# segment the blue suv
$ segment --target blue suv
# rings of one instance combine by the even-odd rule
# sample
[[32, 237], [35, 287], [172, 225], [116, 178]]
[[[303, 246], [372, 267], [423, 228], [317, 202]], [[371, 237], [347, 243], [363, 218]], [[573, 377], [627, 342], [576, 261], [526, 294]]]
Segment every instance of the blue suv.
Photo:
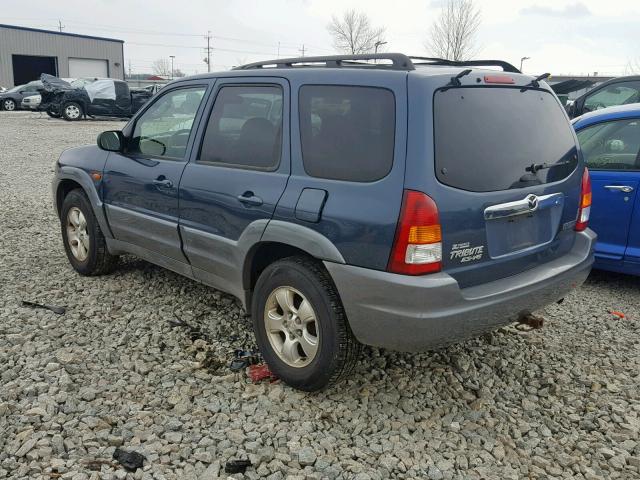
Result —
[[272, 60], [178, 80], [167, 86], [120, 131], [107, 131], [98, 136], [98, 145], [65, 150], [58, 162], [53, 191], [67, 256], [80, 275], [96, 275], [112, 271], [120, 254], [132, 254], [233, 295], [251, 312], [257, 344], [273, 372], [290, 385], [307, 391], [318, 390], [345, 377], [356, 361], [362, 344], [407, 351], [429, 349], [474, 336], [518, 319], [562, 297], [585, 280], [592, 265], [595, 234], [587, 228], [591, 198], [589, 177], [567, 116], [543, 77], [533, 78], [502, 61], [455, 62], [393, 54], [376, 54]]

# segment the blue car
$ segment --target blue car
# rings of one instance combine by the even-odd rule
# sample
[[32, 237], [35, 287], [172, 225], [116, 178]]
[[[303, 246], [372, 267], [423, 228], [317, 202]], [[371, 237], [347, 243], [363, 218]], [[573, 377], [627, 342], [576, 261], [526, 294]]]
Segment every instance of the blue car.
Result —
[[636, 275], [640, 275], [640, 197], [637, 193], [640, 182], [640, 103], [608, 108], [583, 115], [573, 121], [586, 164], [591, 174], [593, 203], [590, 220], [590, 226], [598, 235], [594, 268]]

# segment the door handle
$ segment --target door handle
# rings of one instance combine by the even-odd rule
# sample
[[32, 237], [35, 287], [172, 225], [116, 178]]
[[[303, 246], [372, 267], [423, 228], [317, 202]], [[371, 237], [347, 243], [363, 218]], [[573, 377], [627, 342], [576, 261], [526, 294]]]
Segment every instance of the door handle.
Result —
[[154, 181], [153, 179], [153, 184], [157, 186], [166, 187], [164, 188], [169, 188], [173, 187], [173, 183], [171, 180], [165, 179], [155, 179]]
[[254, 195], [254, 193], [250, 191], [247, 191], [240, 195], [236, 198], [242, 203], [246, 205], [255, 206], [259, 206], [263, 204], [263, 199], [258, 196]]
[[604, 188], [615, 191], [620, 191], [626, 193], [631, 193], [634, 189], [633, 187], [624, 185], [606, 185]]

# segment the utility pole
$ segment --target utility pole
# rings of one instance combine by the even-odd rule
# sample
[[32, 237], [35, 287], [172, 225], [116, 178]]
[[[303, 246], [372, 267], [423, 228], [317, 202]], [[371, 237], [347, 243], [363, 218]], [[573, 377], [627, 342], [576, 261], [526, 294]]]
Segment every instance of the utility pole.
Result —
[[62, 32], [62, 31], [65, 27], [62, 24], [60, 18], [58, 21], [59, 31]]
[[305, 45], [303, 44], [301, 49], [299, 50], [301, 53], [303, 58], [305, 55], [305, 50], [306, 52]]
[[523, 65], [524, 61], [529, 59], [532, 57], [525, 56], [521, 58], [520, 65], [520, 71], [522, 72]]
[[278, 45], [277, 58], [281, 57], [280, 56], [280, 42], [278, 42]]
[[171, 80], [175, 79], [174, 78], [174, 62], [175, 56], [173, 55], [168, 56], [171, 58]]
[[209, 30], [206, 37], [207, 41], [207, 48], [206, 46], [207, 54], [206, 60], [207, 66], [207, 71], [210, 72], [211, 70], [211, 48], [210, 44], [211, 36], [211, 31]]
[[387, 41], [376, 41], [375, 44], [375, 54], [379, 53], [378, 52], [378, 49], [379, 47], [388, 43]]
[[128, 62], [129, 79], [131, 79], [132, 72], [131, 61], [130, 59]]

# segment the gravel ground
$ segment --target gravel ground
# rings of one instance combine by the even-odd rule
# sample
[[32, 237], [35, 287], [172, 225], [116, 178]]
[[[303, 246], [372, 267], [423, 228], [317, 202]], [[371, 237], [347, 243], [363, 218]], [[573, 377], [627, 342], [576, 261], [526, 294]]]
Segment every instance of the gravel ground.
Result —
[[[435, 353], [412, 355], [367, 349], [350, 382], [320, 394], [303, 394], [278, 383], [253, 385], [243, 376], [230, 375], [227, 366], [233, 349], [254, 344], [249, 324], [235, 299], [134, 258], [125, 258], [115, 275], [86, 279], [73, 272], [64, 255], [49, 188], [54, 162], [65, 147], [93, 142], [99, 131], [123, 126], [119, 121], [69, 123], [23, 112], [0, 112], [0, 478], [124, 479], [211, 479], [226, 476], [223, 468], [229, 459], [250, 459], [252, 466], [234, 478], [353, 478], [360, 479], [413, 478], [447, 479], [456, 478], [638, 478], [640, 474], [640, 352], [640, 279], [598, 272], [562, 303], [539, 312], [547, 321], [542, 331], [522, 332], [512, 327]], [[111, 459], [116, 446], [144, 454], [145, 468], [129, 474]], [[67, 307], [65, 316], [19, 306], [22, 298]], [[177, 317], [190, 325], [193, 331], [169, 323]], [[616, 319], [608, 309], [623, 311], [627, 319]]]

